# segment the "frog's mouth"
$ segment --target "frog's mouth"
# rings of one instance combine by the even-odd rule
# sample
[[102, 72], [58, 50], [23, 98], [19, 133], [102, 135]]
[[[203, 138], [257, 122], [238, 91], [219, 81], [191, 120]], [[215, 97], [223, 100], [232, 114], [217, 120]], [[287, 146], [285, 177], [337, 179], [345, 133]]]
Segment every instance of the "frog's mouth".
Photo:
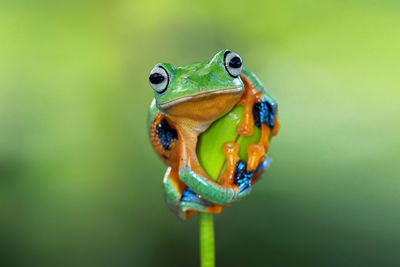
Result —
[[191, 101], [198, 101], [204, 98], [208, 98], [214, 96], [226, 94], [238, 95], [242, 93], [243, 92], [243, 88], [244, 87], [240, 86], [239, 87], [227, 88], [201, 92], [194, 94], [180, 97], [157, 105], [159, 109], [163, 109], [164, 110], [172, 107], [175, 106], [180, 103]]

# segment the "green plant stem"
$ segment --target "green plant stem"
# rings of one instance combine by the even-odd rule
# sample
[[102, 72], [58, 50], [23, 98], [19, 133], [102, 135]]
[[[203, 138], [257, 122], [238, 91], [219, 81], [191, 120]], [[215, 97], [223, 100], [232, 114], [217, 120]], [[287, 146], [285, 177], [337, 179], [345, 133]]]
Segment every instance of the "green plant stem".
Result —
[[199, 215], [199, 229], [200, 251], [200, 255], [201, 267], [215, 267], [215, 258], [214, 235], [214, 228], [213, 215], [208, 213], [204, 213], [200, 212]]

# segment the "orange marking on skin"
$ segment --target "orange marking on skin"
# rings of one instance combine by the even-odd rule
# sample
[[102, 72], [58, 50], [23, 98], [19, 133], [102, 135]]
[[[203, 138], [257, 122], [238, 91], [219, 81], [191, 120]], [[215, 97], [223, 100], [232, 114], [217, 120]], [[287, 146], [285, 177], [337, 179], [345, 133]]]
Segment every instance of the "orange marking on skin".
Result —
[[248, 156], [247, 167], [247, 171], [254, 171], [257, 167], [260, 161], [260, 158], [265, 154], [265, 150], [263, 145], [255, 144], [249, 144], [247, 147]]
[[239, 146], [237, 143], [233, 142], [228, 142], [223, 145], [222, 150], [226, 157], [227, 167], [226, 171], [222, 174], [221, 179], [221, 184], [224, 185], [232, 185], [234, 180], [234, 175], [237, 161], [239, 160], [238, 151], [239, 153]]
[[256, 102], [261, 100], [262, 96], [262, 92], [258, 91], [252, 84], [246, 76], [240, 75], [244, 85], [245, 90], [240, 101], [239, 101], [238, 105], [243, 105], [244, 109], [243, 117], [241, 123], [237, 126], [236, 130], [239, 135], [246, 136], [251, 136], [254, 130], [253, 128], [254, 124], [253, 111], [253, 107]]

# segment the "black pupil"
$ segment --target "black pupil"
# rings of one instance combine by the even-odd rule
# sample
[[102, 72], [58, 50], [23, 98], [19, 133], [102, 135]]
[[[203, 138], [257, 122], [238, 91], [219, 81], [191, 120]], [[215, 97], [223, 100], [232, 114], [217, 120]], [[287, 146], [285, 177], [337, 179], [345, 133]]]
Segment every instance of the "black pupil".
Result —
[[232, 58], [229, 63], [229, 66], [233, 68], [240, 68], [242, 64], [242, 62], [240, 58], [241, 57], [236, 56]]
[[149, 79], [152, 84], [158, 84], [163, 82], [165, 78], [164, 77], [162, 74], [158, 73], [154, 73], [150, 75]]

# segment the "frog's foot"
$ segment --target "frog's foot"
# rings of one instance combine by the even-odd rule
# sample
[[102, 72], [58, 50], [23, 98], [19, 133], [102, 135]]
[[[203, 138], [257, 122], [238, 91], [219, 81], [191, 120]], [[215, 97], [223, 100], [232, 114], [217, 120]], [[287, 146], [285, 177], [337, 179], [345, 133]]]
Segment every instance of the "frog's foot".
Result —
[[271, 104], [267, 101], [262, 101], [255, 104], [253, 110], [253, 114], [255, 121], [255, 125], [261, 129], [261, 136], [258, 144], [252, 144], [248, 145], [247, 149], [249, 157], [247, 164], [247, 170], [252, 171], [256, 169], [260, 161], [264, 154], [268, 151], [269, 147], [269, 142], [271, 135], [276, 134], [279, 128], [279, 123], [277, 119], [275, 110]]
[[236, 165], [235, 172], [234, 182], [239, 188], [239, 194], [242, 194], [248, 191], [251, 187], [251, 183], [254, 172], [255, 171], [248, 171], [246, 167], [246, 163], [241, 160], [239, 160]]
[[[242, 196], [243, 195], [247, 195], [250, 193], [253, 174], [255, 172], [252, 170], [247, 170], [246, 165], [238, 156], [239, 146], [236, 142], [228, 142], [223, 145], [222, 149], [226, 157], [227, 166], [226, 170], [221, 177], [221, 184], [234, 184], [238, 186], [238, 195]], [[254, 165], [258, 163], [258, 159], [254, 159]], [[260, 171], [256, 165], [255, 171]]]
[[222, 209], [222, 206], [218, 205], [216, 205], [207, 201], [188, 187], [187, 186], [183, 193], [179, 206], [180, 211], [186, 215], [185, 217], [187, 218], [192, 215], [196, 212], [201, 211], [199, 212], [204, 212], [217, 214], [221, 213]]

